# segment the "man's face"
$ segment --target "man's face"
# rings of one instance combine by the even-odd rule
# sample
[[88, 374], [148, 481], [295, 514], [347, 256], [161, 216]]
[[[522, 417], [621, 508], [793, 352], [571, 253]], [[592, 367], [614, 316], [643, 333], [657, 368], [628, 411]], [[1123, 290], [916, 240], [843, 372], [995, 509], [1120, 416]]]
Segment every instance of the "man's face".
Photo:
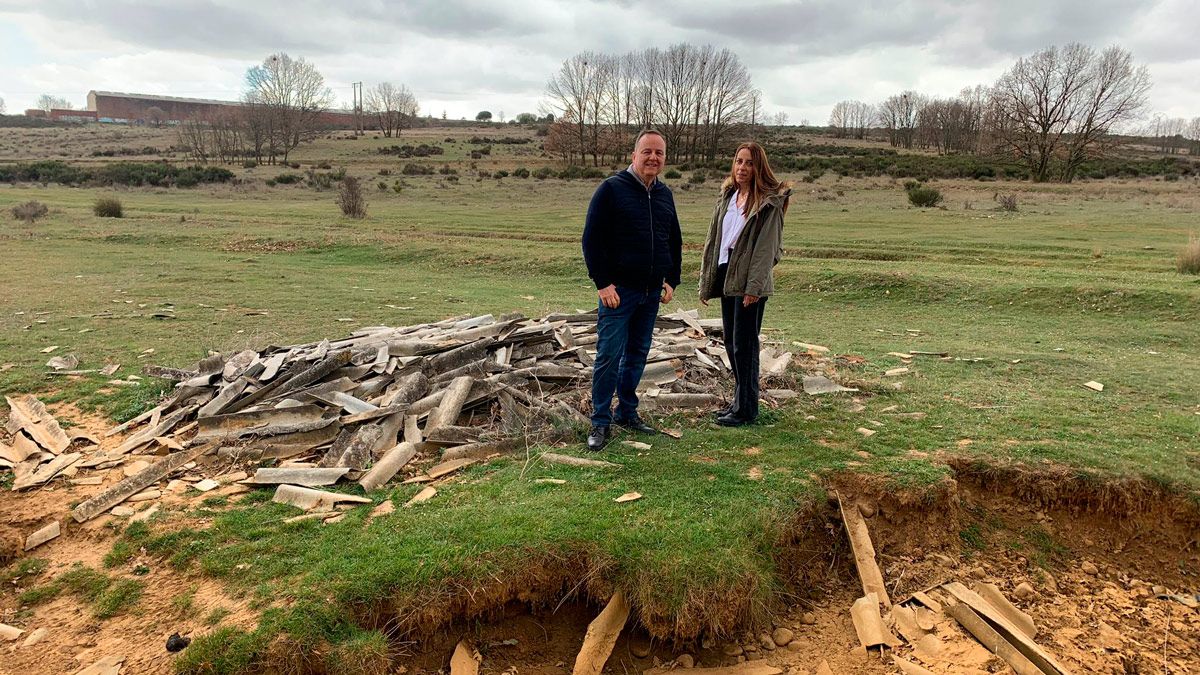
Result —
[[634, 170], [645, 180], [650, 180], [658, 176], [665, 162], [666, 144], [664, 139], [660, 136], [655, 134], [646, 134], [638, 142], [633, 153], [632, 162]]

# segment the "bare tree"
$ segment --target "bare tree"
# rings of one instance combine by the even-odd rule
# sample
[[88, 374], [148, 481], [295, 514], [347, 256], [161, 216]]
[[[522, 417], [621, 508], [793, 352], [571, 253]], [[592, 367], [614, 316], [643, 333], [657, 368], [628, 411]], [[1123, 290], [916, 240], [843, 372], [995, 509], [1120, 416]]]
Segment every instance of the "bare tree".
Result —
[[[1061, 176], [1063, 181], [1069, 182], [1073, 179], [1081, 164], [1093, 154], [1099, 154], [1106, 150], [1108, 138], [1113, 128], [1136, 117], [1144, 107], [1151, 85], [1151, 79], [1145, 66], [1135, 67], [1130, 52], [1116, 46], [1111, 46], [1092, 58], [1088, 66], [1084, 86], [1068, 127], [1067, 154]], [[1185, 121], [1179, 118], [1177, 135], [1182, 133]]]
[[829, 133], [836, 138], [844, 138], [848, 136], [851, 124], [850, 117], [850, 107], [851, 101], [840, 101], [833, 106], [831, 111], [828, 124], [829, 128]]
[[278, 153], [286, 163], [290, 152], [303, 141], [310, 140], [319, 130], [320, 115], [332, 104], [333, 97], [322, 76], [316, 68], [302, 58], [293, 59], [285, 53], [277, 53], [265, 59], [262, 65], [248, 69], [246, 76], [247, 89], [243, 101], [250, 106], [260, 106], [266, 109], [271, 123], [268, 127], [271, 162]]
[[1150, 85], [1150, 78], [1145, 68], [1134, 68], [1129, 52], [1112, 46], [1099, 55], [1089, 47], [1075, 43], [1062, 48], [1050, 47], [1018, 62], [998, 80], [993, 90], [1001, 145], [1027, 166], [1034, 181], [1049, 181], [1055, 168], [1055, 162], [1062, 160], [1058, 176], [1065, 181], [1071, 181], [1080, 165], [1089, 157], [1104, 152], [1105, 141], [1113, 127], [1134, 118], [1143, 107]]
[[156, 128], [161, 127], [166, 120], [167, 115], [163, 109], [157, 106], [151, 106], [145, 110], [145, 118]]
[[774, 126], [786, 126], [788, 122], [789, 117], [787, 113], [783, 111], [777, 111], [772, 117], [772, 122]]
[[39, 96], [36, 104], [38, 109], [48, 112], [53, 109], [73, 109], [73, 104], [65, 98], [53, 96], [49, 94], [43, 94]]
[[898, 94], [891, 96], [878, 106], [876, 116], [879, 125], [887, 131], [890, 144], [894, 147], [912, 148], [914, 143], [916, 129], [920, 110], [928, 103], [928, 98], [912, 90], [908, 90]]
[[0, 115], [4, 114], [6, 113], [6, 109], [5, 102], [3, 98], [4, 97], [0, 97]]
[[1189, 150], [1189, 154], [1193, 156], [1200, 155], [1200, 117], [1193, 117], [1188, 125], [1186, 135], [1187, 139], [1190, 141]]
[[379, 127], [386, 137], [399, 136], [403, 129], [410, 128], [420, 109], [415, 95], [403, 84], [399, 85], [389, 82], [381, 82], [367, 92], [365, 100], [366, 110], [377, 116]]
[[[710, 160], [725, 150], [722, 145], [732, 131], [761, 115], [761, 96], [754, 97], [749, 72], [732, 51], [681, 44], [663, 50], [649, 49], [618, 56], [585, 52], [566, 60], [547, 84], [545, 111], [553, 112], [557, 120], [546, 148], [571, 161], [590, 155], [594, 166], [611, 157], [614, 161], [627, 152], [628, 139], [640, 127], [655, 126], [666, 136], [673, 158]], [[566, 143], [566, 134], [573, 134], [576, 140]]]

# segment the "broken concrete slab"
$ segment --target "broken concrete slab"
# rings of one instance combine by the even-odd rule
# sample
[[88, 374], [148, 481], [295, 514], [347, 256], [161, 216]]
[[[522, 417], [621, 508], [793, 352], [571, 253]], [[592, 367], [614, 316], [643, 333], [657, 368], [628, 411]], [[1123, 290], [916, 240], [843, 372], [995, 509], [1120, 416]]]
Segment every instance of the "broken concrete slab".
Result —
[[432, 498], [437, 494], [437, 490], [431, 486], [427, 486], [406, 502], [403, 506], [406, 508], [412, 507], [413, 505], [425, 502]]
[[253, 476], [244, 480], [245, 484], [266, 485], [290, 484], [310, 487], [330, 485], [335, 483], [349, 471], [349, 467], [336, 467], [332, 468], [258, 468]]
[[416, 446], [407, 442], [402, 442], [391, 449], [359, 480], [359, 484], [365, 492], [371, 492], [387, 482], [416, 455]]
[[22, 429], [41, 447], [56, 455], [64, 451], [70, 444], [70, 439], [53, 416], [49, 414], [43, 403], [33, 395], [15, 396], [4, 396], [10, 408], [9, 413], [8, 430], [15, 434], [18, 429]]
[[857, 392], [858, 390], [854, 388], [848, 388], [836, 383], [822, 375], [803, 376], [803, 388], [806, 393], [814, 396], [842, 392]]
[[1092, 390], [1098, 392], [1104, 392], [1104, 386], [1102, 383], [1094, 381], [1090, 381], [1083, 384], [1084, 387]]
[[452, 655], [450, 663], [450, 675], [478, 675], [482, 659], [478, 651], [465, 640], [458, 642]]
[[575, 661], [572, 675], [600, 675], [630, 614], [630, 607], [622, 592], [618, 590], [611, 597], [604, 609], [589, 625], [583, 643]]
[[80, 504], [73, 509], [72, 516], [77, 522], [85, 522], [123, 501], [151, 484], [156, 482], [187, 463], [215, 449], [216, 445], [205, 445], [201, 444], [171, 455], [148, 467], [141, 472], [125, 479], [94, 497]]
[[0, 640], [8, 642], [14, 641], [26, 631], [6, 624], [0, 623]]
[[879, 610], [879, 597], [874, 593], [869, 593], [854, 602], [851, 608], [851, 615], [854, 626], [861, 645], [865, 649], [884, 646], [891, 647], [897, 646], [902, 643], [886, 628]]
[[844, 524], [854, 557], [856, 566], [865, 595], [873, 595], [888, 609], [892, 604], [886, 590], [881, 572], [875, 559], [875, 552], [865, 520], [857, 504], [846, 505], [839, 493], [838, 501]]
[[1033, 663], [1010, 643], [990, 624], [963, 602], [953, 602], [946, 606], [946, 612], [951, 616], [982, 644], [987, 649], [1001, 658], [1011, 666], [1016, 675], [1047, 675], [1044, 671]]
[[93, 664], [75, 673], [75, 675], [119, 675], [122, 666], [125, 660], [125, 656], [106, 656]]
[[1036, 625], [1030, 616], [1013, 605], [994, 583], [976, 582], [970, 588], [1025, 634], [1028, 638], [1035, 638], [1037, 633]]
[[621, 465], [601, 460], [594, 460], [558, 454], [556, 453], [545, 452], [540, 455], [541, 460], [553, 463], [586, 468], [622, 468]]
[[26, 539], [24, 546], [24, 551], [29, 551], [43, 544], [60, 536], [61, 530], [60, 522], [56, 520], [30, 534]]
[[44, 484], [72, 465], [79, 461], [82, 457], [82, 453], [68, 453], [54, 458], [48, 463], [42, 465], [32, 472], [15, 477], [12, 487], [13, 492]]
[[292, 505], [307, 511], [321, 506], [331, 509], [335, 504], [343, 502], [360, 503], [371, 503], [370, 499], [347, 494], [322, 491], [300, 486], [283, 484], [278, 486], [272, 501], [276, 503], [282, 503]]
[[[724, 667], [690, 668], [684, 668], [689, 675], [780, 675], [783, 670], [768, 663], [764, 660], [757, 660], [744, 662], [736, 665]], [[642, 675], [665, 675], [669, 673], [680, 673], [678, 668], [653, 668], [643, 671]]]
[[950, 582], [941, 586], [957, 599], [961, 605], [966, 605], [984, 619], [1006, 640], [1038, 668], [1046, 673], [1058, 673], [1062, 675], [1069, 675], [1069, 671], [1003, 615], [980, 596], [958, 582]]

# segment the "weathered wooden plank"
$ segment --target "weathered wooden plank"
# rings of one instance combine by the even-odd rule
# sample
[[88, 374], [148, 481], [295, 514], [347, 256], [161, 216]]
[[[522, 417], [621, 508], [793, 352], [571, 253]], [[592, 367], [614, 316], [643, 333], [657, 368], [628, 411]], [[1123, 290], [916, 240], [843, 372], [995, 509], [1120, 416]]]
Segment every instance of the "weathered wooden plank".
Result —
[[168, 475], [185, 464], [215, 449], [215, 443], [195, 446], [170, 455], [132, 476], [125, 479], [96, 496], [81, 503], [72, 512], [72, 517], [79, 523], [85, 522], [141, 491], [146, 487]]

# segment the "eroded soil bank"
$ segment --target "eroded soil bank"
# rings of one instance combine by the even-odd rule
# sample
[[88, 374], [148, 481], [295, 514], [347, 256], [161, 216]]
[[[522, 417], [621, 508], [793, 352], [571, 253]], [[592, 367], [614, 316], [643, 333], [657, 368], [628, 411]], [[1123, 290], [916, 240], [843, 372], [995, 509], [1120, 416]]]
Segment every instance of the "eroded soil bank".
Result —
[[[898, 490], [876, 477], [848, 474], [829, 477], [828, 489], [859, 505], [868, 523], [888, 592], [894, 600], [948, 581], [993, 583], [1037, 624], [1037, 642], [1078, 673], [1188, 673], [1200, 671], [1200, 612], [1179, 602], [1155, 596], [1200, 591], [1200, 513], [1193, 502], [1140, 481], [1104, 483], [1079, 478], [1071, 471], [995, 468], [964, 462], [954, 464], [956, 479], [918, 490]], [[730, 607], [728, 630], [682, 635], [663, 630], [680, 624], [669, 617], [639, 617], [637, 606], [607, 665], [610, 672], [639, 672], [655, 667], [709, 667], [759, 659], [792, 673], [816, 673], [824, 660], [834, 673], [895, 673], [890, 656], [861, 649], [849, 615], [850, 604], [862, 593], [836, 505], [831, 500], [798, 519], [777, 551], [782, 591], [778, 605], [748, 612]], [[294, 653], [284, 641], [267, 653], [266, 672], [445, 672], [455, 645], [466, 638], [481, 652], [483, 673], [570, 673], [588, 623], [598, 610], [606, 585], [602, 579], [575, 578], [589, 569], [585, 560], [563, 561], [562, 570], [532, 569], [484, 589], [460, 589], [461, 596], [432, 599], [413, 621], [413, 607], [390, 607], [384, 602], [357, 618], [389, 635], [388, 649], [332, 671], [319, 655]], [[2, 647], [1, 673], [72, 672], [110, 654], [125, 656], [125, 672], [171, 672], [173, 657], [163, 645], [173, 631], [198, 636], [212, 630], [213, 610], [220, 611], [219, 625], [253, 627], [256, 614], [243, 599], [227, 596], [217, 584], [194, 573], [182, 574], [147, 556], [142, 597], [128, 613], [100, 621], [80, 598], [67, 594], [32, 608], [22, 607], [15, 591], [29, 580], [5, 578], [10, 586], [0, 598], [0, 620], [27, 629], [26, 634]], [[923, 647], [901, 646], [895, 652], [938, 673], [1012, 672], [944, 615]], [[99, 568], [116, 535], [100, 522], [66, 529], [63, 536], [30, 553], [49, 562], [41, 578], [50, 579], [77, 562]], [[40, 515], [85, 497], [86, 486], [12, 495], [0, 505], [2, 520], [19, 528], [37, 523]], [[26, 635], [41, 627], [49, 630], [35, 645], [24, 646]], [[3, 569], [9, 574], [21, 562], [19, 558]]]

